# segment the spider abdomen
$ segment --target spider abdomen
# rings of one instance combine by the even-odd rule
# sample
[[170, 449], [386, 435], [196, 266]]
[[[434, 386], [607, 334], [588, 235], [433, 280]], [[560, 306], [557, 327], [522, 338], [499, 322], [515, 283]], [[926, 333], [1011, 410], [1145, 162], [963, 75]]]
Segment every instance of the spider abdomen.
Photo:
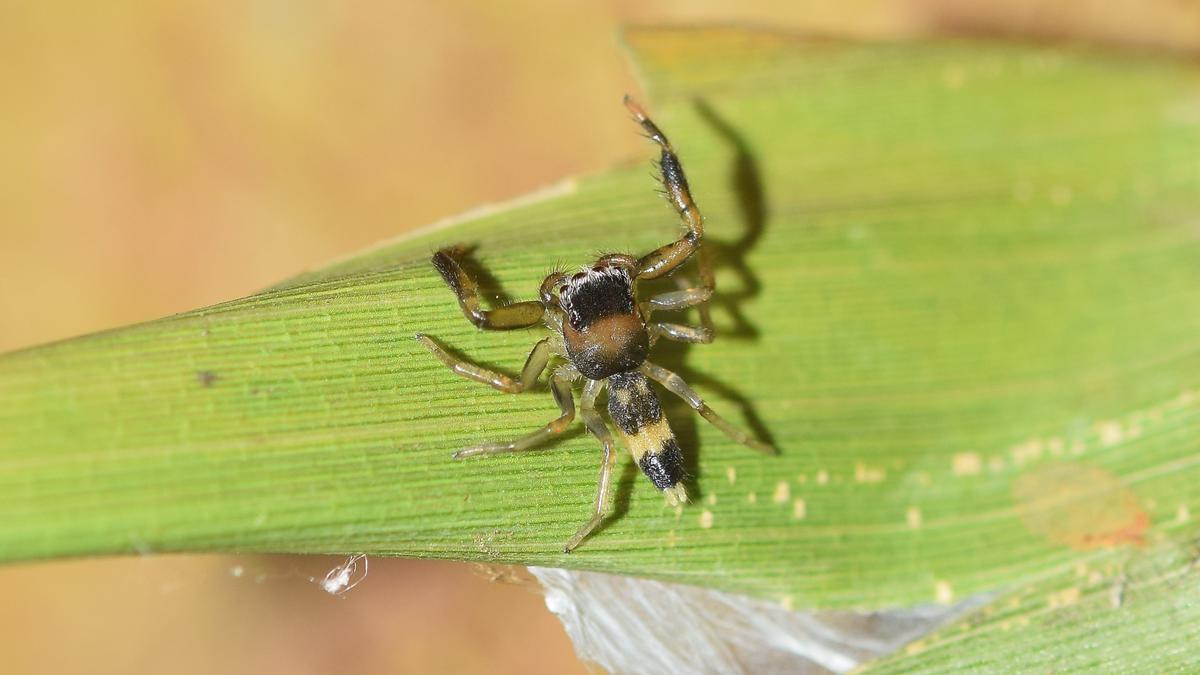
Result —
[[688, 501], [686, 492], [682, 484], [684, 469], [682, 452], [662, 410], [659, 400], [645, 376], [638, 372], [624, 372], [608, 377], [609, 391], [608, 410], [622, 440], [645, 475], [675, 504]]

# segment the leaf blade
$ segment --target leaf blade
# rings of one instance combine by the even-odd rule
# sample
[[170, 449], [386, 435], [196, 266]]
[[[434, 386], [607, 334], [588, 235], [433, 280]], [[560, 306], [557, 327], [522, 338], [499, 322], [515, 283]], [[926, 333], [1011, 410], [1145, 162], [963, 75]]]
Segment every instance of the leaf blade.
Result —
[[[855, 45], [742, 31], [667, 31], [629, 33], [659, 100], [653, 112], [680, 149], [719, 258], [717, 320], [725, 335], [709, 347], [667, 351], [665, 364], [690, 378], [718, 411], [771, 433], [785, 452], [772, 460], [734, 446], [670, 400], [667, 414], [696, 460], [702, 501], [676, 514], [626, 465], [619, 480], [618, 517], [570, 558], [557, 551], [588, 513], [599, 457], [591, 439], [578, 432], [541, 453], [451, 463], [449, 452], [474, 442], [526, 433], [557, 414], [547, 396], [509, 397], [455, 378], [410, 339], [417, 330], [435, 335], [467, 356], [513, 372], [538, 332], [480, 334], [464, 321], [425, 258], [441, 243], [478, 242], [478, 259], [511, 295], [528, 298], [551, 266], [586, 262], [599, 250], [646, 251], [673, 236], [676, 227], [640, 163], [567, 184], [557, 194], [454, 223], [298, 278], [259, 295], [165, 320], [0, 357], [0, 555], [6, 559], [159, 550], [349, 551], [564, 566], [650, 576], [746, 592], [803, 606], [891, 606], [964, 597], [1072, 563], [1090, 543], [1124, 545], [1156, 534], [1192, 496], [1200, 363], [1194, 307], [1200, 298], [1196, 228], [1196, 72], [1168, 61], [996, 44]], [[1088, 507], [1129, 491], [1136, 498], [1106, 531], [1045, 532], [1021, 516], [1061, 508], [1016, 496], [1022, 475], [1053, 477], [1064, 463], [1079, 475], [1112, 477], [1077, 496]], [[1145, 515], [1145, 527], [1122, 540], [1121, 528]]]

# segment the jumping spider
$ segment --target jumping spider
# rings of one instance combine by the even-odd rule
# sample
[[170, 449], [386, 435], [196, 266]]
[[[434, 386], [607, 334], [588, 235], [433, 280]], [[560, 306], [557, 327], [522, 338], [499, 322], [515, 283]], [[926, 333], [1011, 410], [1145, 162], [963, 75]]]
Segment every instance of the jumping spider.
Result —
[[[456, 296], [465, 316], [480, 329], [503, 330], [525, 328], [544, 323], [552, 333], [534, 346], [517, 380], [452, 356], [429, 337], [419, 334], [415, 338], [457, 374], [508, 393], [518, 393], [532, 386], [554, 357], [567, 361], [556, 367], [548, 382], [562, 415], [528, 436], [506, 443], [484, 443], [456, 452], [454, 458], [528, 450], [562, 433], [576, 416], [571, 384], [584, 379], [580, 412], [587, 429], [601, 442], [604, 454], [593, 515], [565, 545], [564, 553], [576, 548], [603, 519], [614, 463], [613, 440], [594, 404], [605, 386], [609, 386], [608, 411], [622, 440], [644, 473], [674, 506], [688, 500], [683, 484], [683, 456], [647, 378], [652, 379], [687, 402], [693, 409], [737, 443], [773, 455], [775, 449], [739, 430], [713, 412], [687, 383], [676, 374], [646, 360], [649, 350], [659, 338], [695, 343], [710, 343], [714, 338], [706, 304], [716, 287], [706, 256], [697, 254], [701, 285], [662, 293], [638, 302], [636, 283], [668, 276], [699, 251], [703, 234], [702, 218], [692, 198], [683, 169], [669, 141], [638, 104], [626, 97], [625, 104], [648, 137], [661, 147], [660, 168], [666, 196], [688, 231], [680, 238], [639, 258], [628, 254], [605, 254], [592, 266], [570, 276], [562, 272], [551, 273], [540, 286], [540, 300], [520, 302], [491, 310], [481, 310], [477, 284], [459, 263], [466, 249], [452, 246], [438, 251], [431, 261]], [[685, 309], [696, 306], [701, 307], [701, 328], [648, 320], [653, 312]]]

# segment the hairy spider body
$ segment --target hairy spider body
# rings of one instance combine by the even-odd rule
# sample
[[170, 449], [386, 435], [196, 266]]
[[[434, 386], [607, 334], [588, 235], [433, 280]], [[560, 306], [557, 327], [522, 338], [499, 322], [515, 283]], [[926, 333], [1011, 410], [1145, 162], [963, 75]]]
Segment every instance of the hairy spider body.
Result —
[[[761, 452], [775, 453], [769, 445], [756, 440], [719, 417], [679, 376], [646, 360], [652, 346], [660, 338], [697, 343], [712, 342], [713, 332], [706, 304], [715, 288], [712, 272], [700, 246], [703, 236], [703, 221], [693, 201], [683, 169], [668, 139], [637, 104], [627, 97], [625, 103], [648, 137], [661, 147], [660, 167], [666, 197], [687, 229], [680, 238], [639, 258], [624, 254], [604, 255], [592, 266], [571, 276], [556, 271], [542, 283], [538, 300], [521, 302], [490, 310], [480, 309], [478, 286], [458, 261], [467, 253], [463, 246], [444, 248], [433, 255], [432, 263], [457, 297], [464, 315], [479, 328], [507, 330], [545, 324], [552, 333], [534, 346], [517, 380], [452, 356], [428, 336], [418, 334], [415, 338], [456, 373], [508, 393], [518, 393], [533, 385], [554, 357], [566, 361], [555, 368], [548, 381], [562, 415], [529, 435], [507, 443], [484, 443], [455, 453], [455, 458], [529, 450], [565, 431], [576, 416], [572, 384], [583, 379], [580, 413], [587, 428], [601, 443], [604, 453], [593, 516], [568, 541], [563, 550], [568, 553], [580, 544], [604, 518], [614, 461], [612, 436], [596, 408], [596, 398], [608, 387], [608, 411], [620, 438], [643, 472], [674, 506], [686, 501], [683, 454], [650, 383], [652, 379], [687, 402], [694, 410], [735, 441]], [[637, 282], [669, 275], [696, 254], [701, 284], [693, 288], [681, 282], [679, 290], [662, 293], [640, 303], [637, 299]], [[702, 325], [698, 327], [651, 321], [652, 312], [680, 310], [698, 306]]]
[[649, 350], [649, 333], [634, 301], [633, 280], [628, 268], [614, 263], [605, 263], [575, 274], [560, 290], [559, 303], [566, 316], [562, 331], [569, 360], [577, 367], [583, 376], [593, 380], [600, 380], [617, 373], [633, 370], [644, 362]]
[[682, 482], [684, 470], [682, 452], [664, 414], [659, 400], [643, 374], [635, 371], [612, 374], [608, 379], [608, 411], [622, 441], [643, 472], [659, 490], [663, 491], [668, 501], [674, 506], [687, 501], [687, 494]]

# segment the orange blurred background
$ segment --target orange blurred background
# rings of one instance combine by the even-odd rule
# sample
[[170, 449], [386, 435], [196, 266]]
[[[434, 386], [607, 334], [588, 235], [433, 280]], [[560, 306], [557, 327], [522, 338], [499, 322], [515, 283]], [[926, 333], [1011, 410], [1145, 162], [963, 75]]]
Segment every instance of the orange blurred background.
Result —
[[[315, 265], [469, 207], [517, 196], [570, 174], [586, 173], [647, 152], [619, 105], [622, 93], [639, 91], [615, 39], [620, 23], [720, 21], [869, 37], [908, 36], [939, 29], [1049, 37], [1075, 37], [1191, 51], [1200, 46], [1200, 3], [1186, 0], [1122, 1], [847, 0], [837, 3], [684, 1], [343, 3], [265, 0], [234, 5], [187, 0], [101, 4], [18, 1], [0, 7], [0, 280], [0, 352], [160, 316], [248, 294]], [[583, 672], [557, 620], [546, 611], [535, 585], [500, 583], [468, 565], [373, 558], [368, 579], [341, 599], [327, 595], [313, 582], [341, 560], [303, 557], [169, 556], [21, 565], [0, 569], [0, 672], [13, 673]]]

